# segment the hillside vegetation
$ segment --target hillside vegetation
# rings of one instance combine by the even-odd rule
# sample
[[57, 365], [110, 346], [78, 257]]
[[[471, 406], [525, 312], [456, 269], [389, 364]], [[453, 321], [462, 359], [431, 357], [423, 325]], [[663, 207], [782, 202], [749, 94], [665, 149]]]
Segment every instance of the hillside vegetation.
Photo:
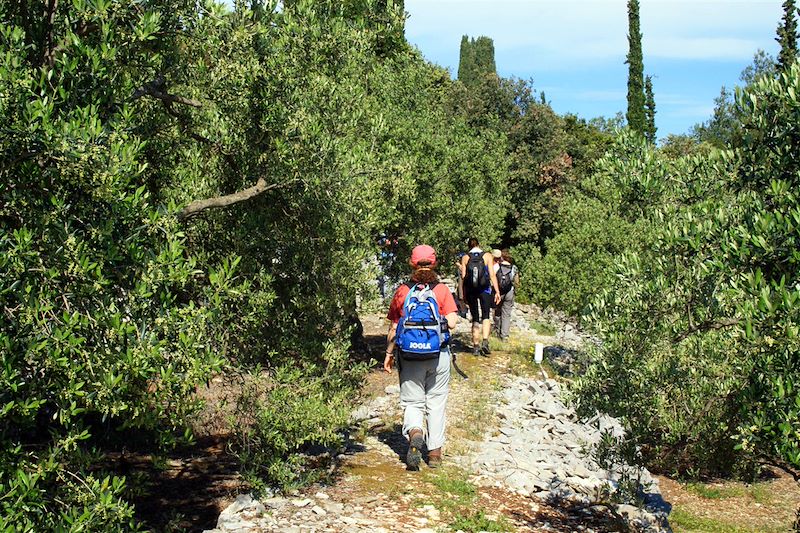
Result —
[[[208, 1], [34, 0], [0, 3], [0, 522], [18, 531], [138, 529], [131, 498], [140, 489], [102, 457], [115, 449], [165, 450], [193, 443], [192, 422], [202, 406], [196, 392], [217, 375], [242, 377], [226, 439], [250, 482], [293, 487], [314, 479], [318, 471], [303, 452], [313, 445], [336, 446], [367, 368], [350, 357], [360, 341], [357, 303], [374, 299], [377, 267], [399, 276], [411, 247], [423, 241], [436, 247], [447, 271], [468, 235], [487, 245], [510, 247], [522, 270], [524, 298], [577, 315], [604, 340], [572, 392], [584, 412], [605, 411], [624, 420], [645, 461], [691, 475], [754, 475], [763, 462], [800, 469], [800, 242], [800, 130], [800, 65], [772, 65], [719, 111], [736, 119], [699, 127], [694, 137], [670, 139], [660, 147], [616, 121], [557, 115], [531, 82], [497, 77], [491, 40], [463, 40], [462, 51], [471, 59], [462, 81], [427, 60], [404, 40], [404, 9], [390, 0], [235, 2], [233, 7]], [[712, 143], [703, 134], [736, 122]], [[378, 253], [383, 238], [395, 243], [388, 258]]]

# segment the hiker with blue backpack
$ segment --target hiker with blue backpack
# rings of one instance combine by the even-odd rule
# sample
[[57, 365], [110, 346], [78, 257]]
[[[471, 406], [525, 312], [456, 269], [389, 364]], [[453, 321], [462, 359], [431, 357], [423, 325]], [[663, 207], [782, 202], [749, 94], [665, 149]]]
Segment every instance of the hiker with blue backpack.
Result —
[[472, 354], [487, 356], [491, 353], [488, 340], [491, 332], [491, 323], [490, 316], [492, 305], [497, 305], [500, 301], [500, 296], [498, 284], [494, 268], [494, 258], [490, 252], [484, 252], [479, 246], [478, 240], [473, 237], [468, 240], [469, 252], [462, 257], [460, 282], [462, 286], [461, 292], [469, 308], [472, 319]]
[[404, 411], [403, 434], [409, 441], [406, 463], [409, 470], [418, 470], [422, 459], [422, 451], [425, 446], [428, 450], [428, 464], [432, 469], [442, 464], [442, 448], [445, 438], [445, 410], [449, 391], [450, 373], [450, 331], [454, 329], [458, 321], [457, 306], [448, 287], [439, 282], [435, 269], [437, 265], [435, 250], [426, 244], [413, 248], [409, 263], [412, 269], [411, 280], [397, 288], [391, 303], [387, 317], [390, 322], [384, 366], [386, 372], [391, 373], [393, 366], [397, 364], [400, 376], [400, 401]]

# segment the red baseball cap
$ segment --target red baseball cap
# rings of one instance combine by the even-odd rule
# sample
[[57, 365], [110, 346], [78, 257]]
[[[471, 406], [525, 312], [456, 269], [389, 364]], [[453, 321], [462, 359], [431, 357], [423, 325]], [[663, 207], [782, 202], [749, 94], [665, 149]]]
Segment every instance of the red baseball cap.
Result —
[[428, 245], [419, 245], [414, 247], [411, 254], [411, 264], [415, 266], [421, 261], [427, 261], [431, 263], [431, 264], [436, 263], [436, 254], [434, 248]]

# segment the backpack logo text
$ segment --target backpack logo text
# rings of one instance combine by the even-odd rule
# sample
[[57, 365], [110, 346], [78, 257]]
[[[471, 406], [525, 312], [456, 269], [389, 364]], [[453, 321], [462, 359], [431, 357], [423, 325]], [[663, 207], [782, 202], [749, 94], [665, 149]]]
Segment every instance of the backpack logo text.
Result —
[[431, 343], [411, 342], [409, 344], [409, 349], [419, 349], [430, 350], [431, 348]]

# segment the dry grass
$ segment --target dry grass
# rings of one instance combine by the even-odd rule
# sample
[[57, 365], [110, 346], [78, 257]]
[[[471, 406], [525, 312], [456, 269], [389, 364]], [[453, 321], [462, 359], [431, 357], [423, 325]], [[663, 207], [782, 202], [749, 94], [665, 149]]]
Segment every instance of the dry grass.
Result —
[[791, 531], [796, 509], [800, 506], [800, 486], [788, 475], [774, 471], [776, 478], [751, 484], [731, 481], [722, 481], [711, 483], [681, 483], [665, 477], [660, 477], [660, 487], [665, 499], [673, 505], [670, 522], [675, 532], [732, 533], [767, 533]]

